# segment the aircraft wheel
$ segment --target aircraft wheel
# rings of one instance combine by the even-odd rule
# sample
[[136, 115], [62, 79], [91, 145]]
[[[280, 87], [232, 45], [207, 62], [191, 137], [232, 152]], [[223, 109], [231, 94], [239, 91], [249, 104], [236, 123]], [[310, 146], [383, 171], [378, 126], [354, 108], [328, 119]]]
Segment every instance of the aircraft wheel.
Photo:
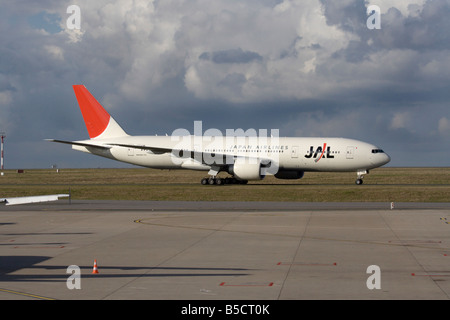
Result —
[[216, 185], [221, 185], [225, 182], [220, 178], [216, 178], [216, 182], [215, 180]]
[[215, 179], [211, 177], [211, 178], [208, 179], [208, 184], [210, 185], [214, 185], [216, 183], [216, 179]]
[[362, 179], [358, 179], [354, 182], [358, 185], [362, 185], [363, 184], [363, 180]]
[[208, 179], [207, 178], [203, 178], [201, 181], [202, 186], [203, 185], [207, 185], [208, 183]]

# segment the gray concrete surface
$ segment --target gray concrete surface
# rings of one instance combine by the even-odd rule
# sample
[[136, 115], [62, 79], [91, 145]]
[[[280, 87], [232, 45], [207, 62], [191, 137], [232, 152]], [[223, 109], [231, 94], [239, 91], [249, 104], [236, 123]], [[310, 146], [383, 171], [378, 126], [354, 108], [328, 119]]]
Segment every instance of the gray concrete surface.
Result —
[[[287, 203], [141, 202], [102, 201], [75, 201], [70, 204], [64, 200], [54, 203], [8, 207], [0, 206], [0, 299], [161, 299], [165, 300], [182, 299], [194, 300], [223, 299], [239, 300], [344, 299], [450, 299], [450, 206], [446, 204], [396, 204], [395, 209], [390, 211], [388, 203], [316, 204]], [[81, 268], [80, 290], [67, 288], [66, 281], [72, 275], [66, 272], [69, 265], [77, 265]], [[380, 267], [380, 289], [368, 289], [366, 280], [373, 275], [366, 270], [371, 264]], [[98, 264], [98, 274], [91, 274], [95, 258]]]

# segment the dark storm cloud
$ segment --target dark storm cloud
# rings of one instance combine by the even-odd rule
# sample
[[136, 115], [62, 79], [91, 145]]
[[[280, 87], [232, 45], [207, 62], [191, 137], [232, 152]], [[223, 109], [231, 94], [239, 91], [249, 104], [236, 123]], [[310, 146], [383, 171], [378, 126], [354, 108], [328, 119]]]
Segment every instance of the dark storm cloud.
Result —
[[198, 57], [203, 60], [209, 60], [215, 63], [221, 64], [222, 63], [248, 63], [254, 61], [262, 60], [262, 56], [255, 52], [245, 51], [240, 48], [236, 49], [232, 49], [213, 52], [204, 52]]
[[323, 6], [323, 11], [324, 15], [327, 20], [327, 24], [331, 25], [335, 25], [347, 32], [357, 33], [361, 30], [365, 29], [367, 17], [363, 14], [360, 13], [366, 13], [366, 4], [362, 1], [342, 1], [324, 0], [320, 0]]
[[383, 27], [380, 32], [373, 37], [374, 42], [373, 46], [377, 47], [390, 49], [395, 48], [416, 50], [421, 52], [433, 50], [446, 50], [450, 49], [450, 35], [448, 31], [450, 28], [450, 21], [447, 16], [450, 11], [450, 3], [445, 0], [435, 0], [431, 1], [427, 1], [424, 6], [417, 16], [404, 16], [397, 8], [390, 8], [386, 14], [382, 15]]
[[351, 41], [347, 47], [340, 51], [347, 53], [346, 58], [350, 61], [361, 61], [361, 58], [377, 51], [398, 49], [405, 50], [411, 50], [422, 52], [436, 50], [440, 51], [450, 49], [450, 20], [447, 18], [450, 11], [450, 3], [446, 0], [436, 0], [426, 1], [422, 9], [417, 11], [417, 15], [404, 15], [396, 7], [390, 7], [386, 12], [381, 15], [382, 28], [379, 30], [370, 30], [365, 27], [367, 17], [360, 14], [365, 10], [364, 4], [360, 1], [351, 1], [343, 5], [336, 1], [325, 0], [321, 0], [324, 8], [324, 12], [328, 24], [336, 26], [358, 36], [358, 40]]

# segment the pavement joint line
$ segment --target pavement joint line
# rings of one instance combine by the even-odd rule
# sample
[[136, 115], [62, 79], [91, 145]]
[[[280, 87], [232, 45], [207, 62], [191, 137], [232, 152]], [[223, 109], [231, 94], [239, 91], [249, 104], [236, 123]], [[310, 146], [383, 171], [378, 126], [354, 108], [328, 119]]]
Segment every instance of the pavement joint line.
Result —
[[42, 300], [55, 300], [57, 299], [42, 296], [29, 293], [28, 293], [17, 291], [6, 289], [0, 288], [0, 292], [3, 292], [17, 295], [29, 297]]

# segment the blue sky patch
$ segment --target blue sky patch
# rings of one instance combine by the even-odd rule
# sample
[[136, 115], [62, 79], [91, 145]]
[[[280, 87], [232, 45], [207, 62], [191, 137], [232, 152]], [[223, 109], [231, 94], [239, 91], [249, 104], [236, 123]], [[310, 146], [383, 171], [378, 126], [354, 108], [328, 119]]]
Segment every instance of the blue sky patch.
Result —
[[43, 29], [47, 32], [51, 34], [55, 34], [60, 32], [64, 29], [60, 28], [61, 18], [58, 14], [50, 13], [43, 11], [41, 12], [30, 17], [29, 16], [28, 22], [31, 27], [35, 29]]

